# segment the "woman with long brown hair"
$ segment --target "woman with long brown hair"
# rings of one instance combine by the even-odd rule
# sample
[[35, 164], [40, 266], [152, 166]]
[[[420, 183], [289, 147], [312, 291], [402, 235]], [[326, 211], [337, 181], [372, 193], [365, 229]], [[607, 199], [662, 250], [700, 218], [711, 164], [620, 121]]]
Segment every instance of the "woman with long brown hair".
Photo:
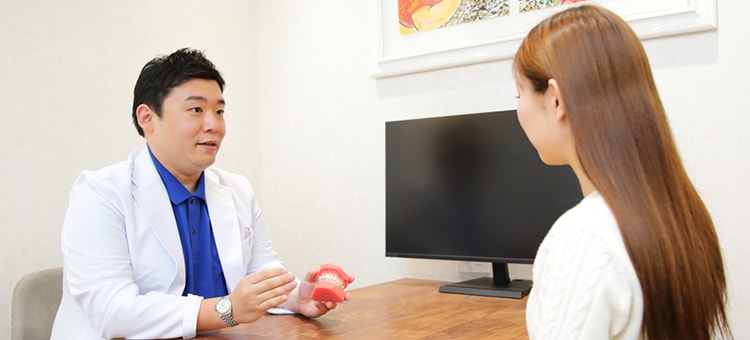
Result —
[[533, 271], [534, 286], [527, 307], [527, 325], [531, 339], [566, 339], [709, 339], [715, 337], [731, 338], [725, 307], [727, 295], [722, 255], [712, 219], [682, 165], [651, 71], [648, 59], [638, 37], [625, 21], [607, 9], [584, 4], [565, 10], [543, 21], [531, 30], [518, 49], [513, 66], [519, 95], [518, 114], [522, 127], [546, 165], [570, 165], [578, 178], [585, 197], [578, 205], [560, 217], [539, 248]]

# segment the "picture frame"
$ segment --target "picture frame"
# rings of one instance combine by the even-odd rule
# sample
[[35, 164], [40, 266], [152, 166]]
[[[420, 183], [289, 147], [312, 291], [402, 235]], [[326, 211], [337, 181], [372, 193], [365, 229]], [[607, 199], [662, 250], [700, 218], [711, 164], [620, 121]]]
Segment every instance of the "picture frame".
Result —
[[[510, 15], [405, 35], [400, 34], [398, 24], [398, 0], [380, 0], [381, 47], [376, 69], [372, 76], [377, 79], [447, 68], [507, 59], [512, 58], [525, 35], [532, 27], [545, 18], [563, 9], [577, 4], [560, 6], [522, 13], [518, 13], [518, 0], [510, 0], [516, 5], [515, 13], [512, 5]], [[628, 22], [641, 39], [648, 39], [717, 29], [717, 0], [586, 0], [583, 4], [595, 4], [612, 10]]]

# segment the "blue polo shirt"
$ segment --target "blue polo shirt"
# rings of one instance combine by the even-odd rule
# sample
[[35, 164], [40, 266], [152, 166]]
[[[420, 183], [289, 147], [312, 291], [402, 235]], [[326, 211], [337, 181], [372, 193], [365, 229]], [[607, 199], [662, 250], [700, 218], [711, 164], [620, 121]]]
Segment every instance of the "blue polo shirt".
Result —
[[207, 298], [226, 296], [228, 292], [213, 233], [206, 203], [204, 174], [202, 173], [198, 181], [195, 193], [191, 194], [180, 181], [166, 169], [154, 156], [149, 147], [149, 153], [166, 189], [170, 199], [181, 241], [186, 271], [186, 283], [182, 296], [190, 294], [201, 296]]

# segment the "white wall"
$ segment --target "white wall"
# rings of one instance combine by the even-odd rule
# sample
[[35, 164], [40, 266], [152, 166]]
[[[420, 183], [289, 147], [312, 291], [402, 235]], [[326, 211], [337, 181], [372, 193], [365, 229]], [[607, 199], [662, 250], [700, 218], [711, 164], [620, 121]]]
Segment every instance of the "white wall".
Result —
[[[124, 158], [128, 152], [144, 144], [130, 123], [131, 90], [141, 66], [151, 57], [186, 45], [204, 49], [226, 77], [229, 133], [218, 165], [245, 175], [253, 182], [277, 249], [292, 271], [302, 274], [307, 268], [331, 261], [342, 265], [357, 277], [354, 288], [407, 276], [451, 280], [465, 278], [467, 268], [454, 262], [384, 258], [384, 122], [388, 120], [515, 108], [515, 91], [508, 60], [381, 80], [370, 79], [378, 54], [376, 1], [214, 1], [208, 5], [198, 1], [38, 1], [4, 0], [0, 17], [0, 47], [0, 102], [6, 103], [0, 133], [6, 140], [0, 152], [7, 164], [0, 171], [0, 213], [6, 217], [0, 238], [2, 263], [6, 273], [0, 280], [0, 335], [10, 332], [10, 295], [16, 280], [30, 271], [60, 265], [59, 231], [72, 181], [82, 168], [96, 168]], [[750, 297], [744, 288], [750, 284], [750, 271], [743, 261], [748, 258], [746, 221], [750, 219], [750, 210], [745, 208], [750, 160], [746, 151], [750, 142], [743, 130], [750, 121], [740, 102], [744, 97], [750, 24], [742, 13], [750, 13], [750, 4], [740, 2], [719, 7], [719, 31], [646, 41], [646, 46], [654, 66], [656, 78], [688, 171], [712, 211], [722, 243], [730, 280], [730, 314], [737, 337], [750, 336], [750, 327], [738, 323], [750, 316]], [[512, 275], [528, 277], [529, 266], [518, 266]]]

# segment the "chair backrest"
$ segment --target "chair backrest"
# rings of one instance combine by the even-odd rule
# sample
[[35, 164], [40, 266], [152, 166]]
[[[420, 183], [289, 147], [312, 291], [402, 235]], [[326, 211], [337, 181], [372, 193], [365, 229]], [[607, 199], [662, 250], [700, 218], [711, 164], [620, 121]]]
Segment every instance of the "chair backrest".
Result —
[[43, 339], [49, 339], [54, 319], [62, 297], [62, 268], [53, 268], [30, 273], [20, 279], [15, 286], [12, 299], [11, 336], [12, 340]]

